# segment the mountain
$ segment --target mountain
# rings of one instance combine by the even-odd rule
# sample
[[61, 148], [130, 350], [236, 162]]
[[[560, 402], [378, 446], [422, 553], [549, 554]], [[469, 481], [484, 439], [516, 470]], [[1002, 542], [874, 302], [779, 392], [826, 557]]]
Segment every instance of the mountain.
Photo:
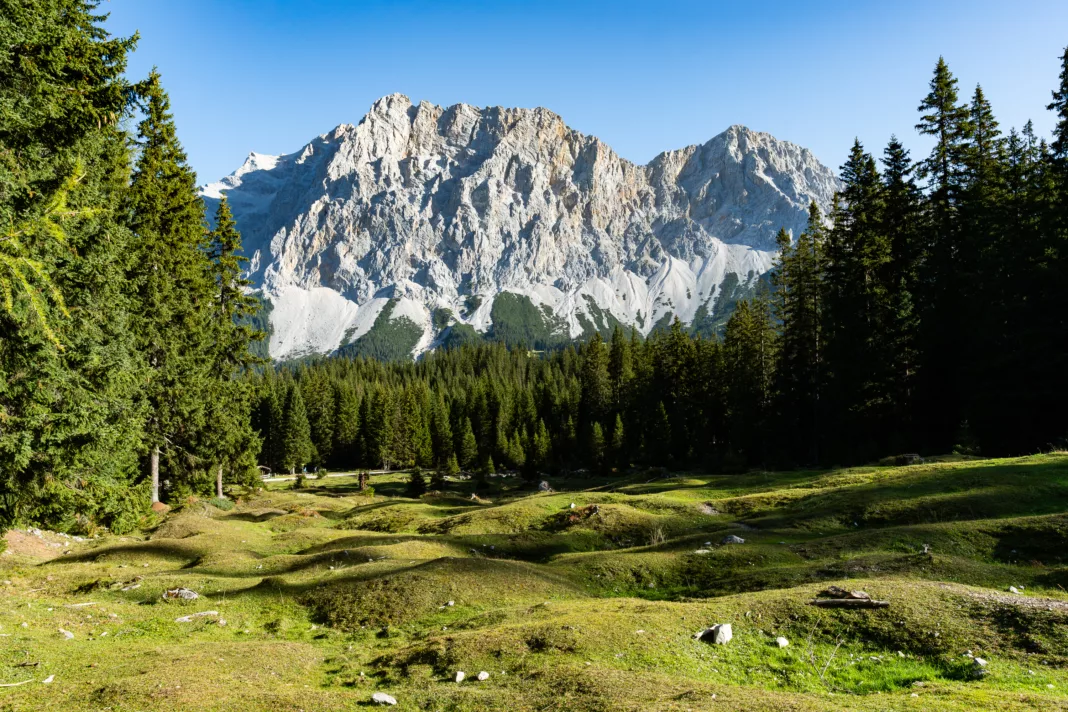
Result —
[[343, 124], [290, 155], [274, 156], [252, 153], [236, 172], [201, 189], [210, 210], [225, 191], [243, 236], [250, 277], [270, 306], [270, 355], [280, 359], [339, 351], [397, 358], [441, 344], [487, 335], [542, 347], [624, 323], [646, 333], [677, 315], [696, 330], [715, 330], [734, 303], [772, 266], [775, 234], [783, 226], [796, 235], [804, 227], [810, 200], [828, 210], [839, 181], [806, 149], [736, 125], [703, 144], [660, 154], [643, 167], [621, 158], [602, 141], [569, 128], [559, 116], [546, 109], [477, 108], [463, 103], [444, 108], [395, 94], [378, 100], [358, 125]]

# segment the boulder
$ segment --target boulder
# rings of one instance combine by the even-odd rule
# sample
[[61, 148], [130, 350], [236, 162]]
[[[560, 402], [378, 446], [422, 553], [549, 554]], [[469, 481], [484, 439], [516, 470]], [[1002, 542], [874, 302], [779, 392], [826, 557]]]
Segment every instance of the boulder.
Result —
[[722, 539], [720, 543], [723, 545], [736, 544], [741, 544], [746, 543], [744, 539], [735, 535], [728, 535]]
[[397, 700], [393, 697], [385, 693], [377, 692], [372, 695], [372, 701], [377, 704], [382, 705], [387, 705], [392, 706], [397, 704]]
[[731, 623], [725, 624], [718, 624], [698, 632], [693, 638], [719, 645], [725, 645], [732, 640], [733, 635]]
[[162, 594], [162, 598], [165, 600], [195, 600], [199, 598], [199, 594], [189, 589], [180, 587], [179, 588], [169, 589]]

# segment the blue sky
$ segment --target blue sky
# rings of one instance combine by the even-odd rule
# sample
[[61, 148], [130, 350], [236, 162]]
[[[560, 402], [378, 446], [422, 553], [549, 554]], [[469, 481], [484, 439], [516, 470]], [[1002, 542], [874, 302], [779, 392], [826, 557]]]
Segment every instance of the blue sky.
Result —
[[933, 0], [790, 2], [771, 1], [647, 2], [613, 1], [467, 2], [264, 0], [107, 0], [100, 9], [111, 14], [106, 28], [119, 36], [141, 31], [141, 43], [130, 64], [130, 76], [140, 77], [157, 65], [171, 96], [181, 139], [202, 184], [235, 170], [249, 152], [288, 153], [340, 123], [357, 123], [377, 97], [396, 92], [433, 103], [549, 107], [577, 130], [599, 136], [625, 158], [643, 163], [662, 151], [703, 142], [736, 122], [806, 146], [825, 164], [838, 168], [855, 136], [877, 153], [895, 132], [919, 155], [929, 146], [915, 134], [916, 112], [939, 54], [944, 55], [966, 96], [981, 82], [1004, 129], [1032, 118], [1042, 136], [1054, 125], [1045, 107], [1058, 78], [1058, 58], [1068, 41], [1068, 3], [1063, 0]]

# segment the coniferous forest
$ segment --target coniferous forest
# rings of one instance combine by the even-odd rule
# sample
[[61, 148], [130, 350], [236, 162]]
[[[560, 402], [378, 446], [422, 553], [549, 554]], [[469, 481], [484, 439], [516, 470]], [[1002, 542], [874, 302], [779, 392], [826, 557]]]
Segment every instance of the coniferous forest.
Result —
[[169, 107], [164, 78], [155, 73], [133, 82], [124, 73], [138, 39], [107, 36], [96, 3], [79, 0], [2, 0], [0, 62], [0, 526], [33, 522], [64, 530], [130, 530], [155, 500], [176, 501], [190, 493], [222, 494], [223, 484], [256, 482], [260, 465], [275, 470], [418, 467], [443, 473], [516, 470], [535, 483], [542, 473], [589, 469], [608, 474], [636, 467], [686, 468], [722, 472], [867, 462], [904, 453], [1010, 455], [1061, 447], [1068, 436], [1068, 200], [1068, 49], [1060, 59], [1060, 80], [1046, 109], [1056, 116], [1052, 141], [1036, 135], [1031, 125], [1003, 130], [980, 86], [966, 92], [939, 58], [928, 87], [919, 87], [915, 131], [934, 142], [929, 156], [912, 156], [895, 136], [881, 149], [855, 143], [841, 171], [842, 189], [830, 215], [812, 206], [807, 230], [796, 236], [779, 233], [779, 259], [765, 290], [738, 306], [718, 338], [694, 337], [679, 321], [644, 338], [625, 330], [542, 354], [517, 343], [482, 343], [437, 350], [410, 364], [338, 357], [276, 366], [257, 358], [263, 335], [252, 328], [258, 301], [245, 289], [240, 236], [225, 200], [207, 216]]

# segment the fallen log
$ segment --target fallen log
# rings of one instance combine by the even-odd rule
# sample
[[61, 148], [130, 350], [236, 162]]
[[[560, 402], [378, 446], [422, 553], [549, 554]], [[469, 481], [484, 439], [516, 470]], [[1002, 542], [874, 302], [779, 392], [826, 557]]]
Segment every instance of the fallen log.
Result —
[[815, 599], [810, 602], [810, 605], [829, 608], [882, 608], [889, 607], [890, 601], [883, 601], [867, 599], [858, 599], [850, 598], [848, 599]]

